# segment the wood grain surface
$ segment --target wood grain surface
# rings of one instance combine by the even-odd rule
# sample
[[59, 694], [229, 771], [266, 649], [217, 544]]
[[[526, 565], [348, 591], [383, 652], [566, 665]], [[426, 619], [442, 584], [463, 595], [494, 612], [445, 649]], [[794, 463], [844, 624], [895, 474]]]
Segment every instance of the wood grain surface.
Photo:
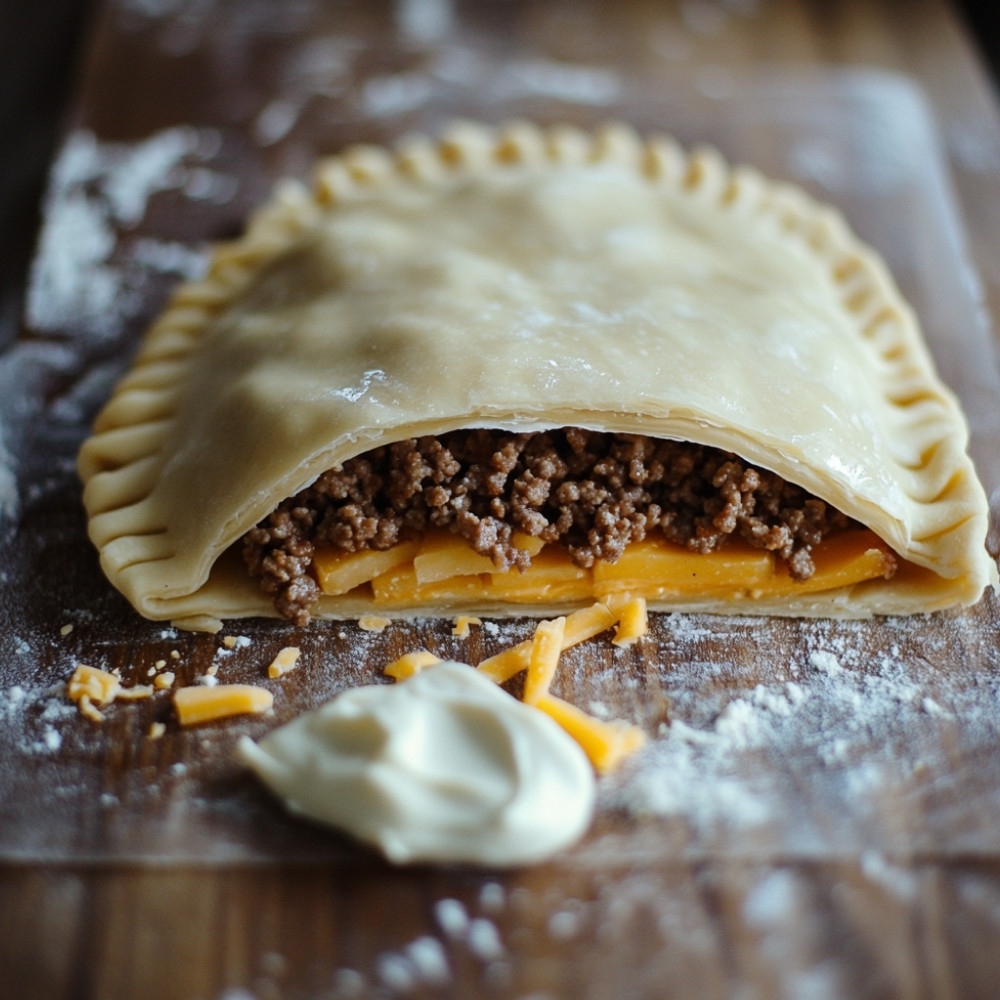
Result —
[[[723, 998], [982, 998], [997, 996], [1000, 973], [1000, 607], [993, 596], [968, 612], [864, 625], [659, 615], [643, 643], [622, 654], [600, 637], [567, 655], [554, 689], [577, 704], [641, 723], [652, 739], [648, 753], [602, 784], [599, 813], [585, 842], [542, 867], [513, 872], [442, 868], [394, 869], [338, 835], [291, 820], [234, 762], [234, 737], [260, 734], [349, 686], [376, 681], [391, 658], [418, 645], [472, 663], [530, 634], [529, 621], [490, 625], [456, 638], [448, 621], [399, 622], [376, 634], [349, 623], [296, 628], [275, 621], [231, 623], [238, 647], [140, 620], [103, 579], [87, 539], [72, 462], [87, 425], [175, 281], [199, 268], [206, 243], [232, 235], [281, 175], [305, 176], [313, 159], [355, 141], [387, 141], [461, 117], [597, 123], [612, 116], [717, 147], [839, 204], [858, 231], [884, 253], [921, 316], [943, 374], [962, 396], [973, 426], [973, 451], [989, 489], [1000, 485], [994, 319], [1000, 312], [1000, 125], [995, 98], [957, 19], [942, 2], [541, 2], [266, 3], [116, 0], [99, 7], [53, 176], [21, 334], [0, 358], [0, 997], [123, 997], [265, 1000], [272, 997]], [[220, 679], [271, 684], [275, 716], [180, 730], [166, 695], [109, 709], [100, 727], [76, 716], [59, 688], [78, 661], [120, 670], [127, 683], [144, 682], [162, 659], [184, 684], [214, 669]], [[266, 663], [287, 644], [302, 647], [302, 666], [277, 682], [266, 681]]]

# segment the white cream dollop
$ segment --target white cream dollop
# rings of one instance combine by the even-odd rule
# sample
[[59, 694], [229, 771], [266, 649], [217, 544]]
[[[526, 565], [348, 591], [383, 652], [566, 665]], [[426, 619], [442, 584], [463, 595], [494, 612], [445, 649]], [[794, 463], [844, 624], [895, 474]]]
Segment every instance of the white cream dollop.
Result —
[[471, 667], [455, 662], [441, 662], [400, 684], [367, 686], [348, 690], [317, 710], [301, 716], [255, 743], [245, 736], [240, 743], [241, 756], [293, 812], [333, 825], [380, 849], [392, 862], [459, 862], [511, 867], [540, 861], [577, 840], [587, 829], [594, 809], [595, 783], [592, 768], [580, 747], [549, 716], [516, 700]]

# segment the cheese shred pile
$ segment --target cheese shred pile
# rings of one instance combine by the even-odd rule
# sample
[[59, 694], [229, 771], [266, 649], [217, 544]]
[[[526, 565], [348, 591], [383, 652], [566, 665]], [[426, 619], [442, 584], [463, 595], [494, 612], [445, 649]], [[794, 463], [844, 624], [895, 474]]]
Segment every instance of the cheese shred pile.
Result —
[[[645, 742], [645, 735], [640, 728], [622, 720], [599, 720], [549, 692], [563, 651], [616, 626], [615, 646], [630, 645], [647, 632], [646, 599], [616, 595], [564, 617], [539, 622], [531, 638], [481, 662], [476, 669], [498, 684], [503, 684], [524, 671], [523, 701], [550, 716], [580, 745], [597, 771], [603, 773], [611, 771]], [[415, 651], [404, 655], [386, 667], [385, 674], [399, 681], [404, 681], [440, 659], [428, 651]]]
[[[614, 645], [628, 646], [647, 633], [646, 599], [627, 595], [611, 595], [602, 601], [563, 617], [539, 622], [532, 637], [481, 662], [476, 669], [499, 686], [524, 673], [522, 701], [550, 716], [582, 747], [597, 772], [609, 772], [646, 741], [642, 729], [622, 720], [599, 720], [549, 692], [563, 651], [614, 627]], [[243, 684], [210, 685], [179, 688], [172, 697], [180, 726], [194, 725], [235, 715], [263, 713], [272, 707], [274, 695], [261, 687]], [[77, 703], [80, 713], [95, 723], [103, 721], [102, 709], [116, 701], [144, 699], [174, 684], [173, 672], [157, 674], [152, 685], [123, 686], [118, 674], [79, 664], [69, 682], [67, 696]], [[386, 667], [384, 673], [400, 683], [441, 659], [421, 649], [404, 655]], [[296, 647], [284, 647], [267, 668], [270, 679], [280, 678], [298, 665], [300, 650]], [[478, 618], [464, 617], [457, 622], [453, 634], [467, 637], [470, 624], [482, 624]], [[159, 661], [156, 667], [165, 666], [167, 661]]]

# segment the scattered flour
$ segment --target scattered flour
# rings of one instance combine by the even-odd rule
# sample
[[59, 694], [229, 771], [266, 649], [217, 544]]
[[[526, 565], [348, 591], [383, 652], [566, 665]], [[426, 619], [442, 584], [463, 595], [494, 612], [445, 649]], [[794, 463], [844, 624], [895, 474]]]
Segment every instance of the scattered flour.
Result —
[[621, 97], [624, 89], [623, 81], [617, 72], [607, 67], [585, 65], [541, 59], [523, 59], [507, 62], [500, 73], [493, 92], [496, 98], [509, 100], [533, 96], [541, 96], [575, 104], [599, 106], [613, 103]]
[[[622, 810], [637, 819], [674, 819], [685, 824], [693, 849], [729, 849], [752, 852], [754, 843], [792, 852], [908, 849], [907, 831], [882, 826], [885, 794], [926, 795], [925, 778], [950, 765], [942, 757], [942, 745], [964, 744], [972, 754], [996, 741], [1000, 732], [997, 698], [1000, 652], [985, 639], [982, 652], [986, 668], [973, 684], [957, 683], [931, 663], [948, 659], [941, 649], [951, 641], [945, 624], [935, 633], [937, 648], [927, 647], [918, 619], [885, 623], [879, 650], [862, 652], [870, 642], [864, 624], [816, 623], [802, 626], [803, 649], [786, 664], [698, 662], [696, 654], [703, 619], [672, 616], [667, 647], [683, 667], [670, 677], [671, 722], [650, 745], [603, 786], [603, 807]], [[719, 620], [723, 632], [745, 628], [734, 621]], [[746, 836], [759, 829], [760, 839]]]
[[446, 38], [453, 25], [454, 19], [454, 12], [451, 0], [397, 0], [395, 7], [395, 17], [398, 30], [405, 41], [418, 45], [429, 45]]
[[142, 271], [157, 271], [188, 277], [202, 271], [206, 259], [200, 252], [147, 238], [136, 241], [129, 254], [120, 248], [118, 232], [136, 227], [142, 220], [151, 197], [161, 191], [180, 190], [189, 195], [225, 200], [235, 193], [234, 181], [198, 166], [196, 174], [192, 164], [209, 159], [218, 151], [219, 139], [215, 131], [180, 127], [167, 129], [137, 143], [101, 143], [91, 131], [77, 130], [69, 135], [52, 169], [37, 253], [32, 267], [27, 296], [27, 320], [37, 331], [113, 336], [124, 320], [139, 308]]
[[441, 929], [447, 937], [453, 940], [462, 940], [468, 932], [470, 920], [465, 906], [458, 900], [447, 898], [436, 902], [434, 909], [434, 916]]
[[362, 83], [359, 95], [359, 106], [362, 114], [373, 117], [385, 117], [403, 114], [421, 107], [430, 99], [434, 88], [433, 82], [424, 75], [417, 73], [372, 76]]
[[20, 505], [18, 483], [14, 460], [4, 444], [4, 426], [0, 423], [0, 528], [17, 520]]

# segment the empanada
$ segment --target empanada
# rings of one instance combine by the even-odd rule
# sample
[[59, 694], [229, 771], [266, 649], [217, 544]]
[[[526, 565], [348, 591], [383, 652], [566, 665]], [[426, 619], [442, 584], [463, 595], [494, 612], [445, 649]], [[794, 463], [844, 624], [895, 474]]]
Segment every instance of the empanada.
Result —
[[364, 146], [320, 162], [312, 190], [287, 182], [252, 220], [244, 238], [217, 249], [207, 278], [179, 287], [79, 454], [90, 532], [108, 577], [145, 617], [214, 628], [221, 619], [278, 613], [241, 558], [243, 546], [289, 617], [483, 613], [547, 615], [622, 589], [648, 597], [650, 608], [837, 617], [919, 612], [976, 602], [997, 571], [984, 547], [988, 504], [966, 452], [967, 429], [957, 402], [937, 377], [913, 316], [876, 255], [856, 239], [836, 212], [747, 168], [732, 169], [710, 150], [686, 155], [668, 138], [643, 140], [621, 125], [595, 133], [518, 124], [496, 130], [460, 124], [438, 140], [412, 140], [393, 152]]

